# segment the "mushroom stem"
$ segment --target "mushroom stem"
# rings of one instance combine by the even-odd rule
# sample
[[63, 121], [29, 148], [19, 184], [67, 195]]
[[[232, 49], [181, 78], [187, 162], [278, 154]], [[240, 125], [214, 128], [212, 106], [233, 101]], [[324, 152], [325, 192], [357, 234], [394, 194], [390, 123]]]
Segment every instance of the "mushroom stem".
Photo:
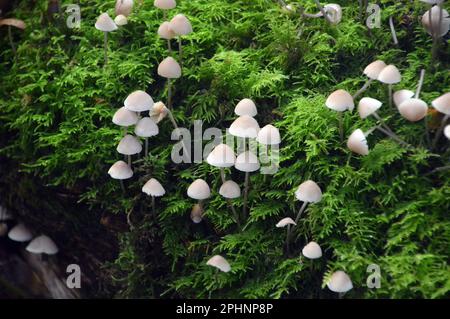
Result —
[[246, 219], [247, 215], [247, 206], [249, 187], [249, 172], [245, 172], [244, 192], [243, 207], [243, 218]]
[[172, 87], [171, 80], [169, 77], [167, 80], [167, 87], [168, 103], [168, 109], [171, 110], [172, 108]]
[[290, 237], [291, 228], [290, 226], [292, 225], [288, 224], [287, 226], [286, 243], [285, 242], [286, 246], [286, 251], [287, 255], [290, 255], [290, 247], [289, 243]]
[[367, 90], [373, 81], [372, 79], [368, 79], [361, 89], [359, 90], [353, 95], [353, 99], [355, 99], [361, 94]]
[[8, 36], [12, 51], [13, 51], [14, 57], [16, 54], [16, 49], [13, 41], [12, 34], [12, 30], [10, 25], [8, 25]]
[[[231, 210], [234, 217], [236, 223], [239, 229], [241, 228], [239, 218], [239, 216], [232, 203], [230, 199], [226, 199], [228, 205], [230, 209]], [[225, 173], [224, 168], [220, 168], [220, 172], [222, 183], [225, 183], [226, 179], [225, 178]]]
[[374, 112], [373, 115], [380, 123], [385, 129], [395, 135], [395, 133], [393, 131], [378, 114], [377, 112]]
[[106, 32], [104, 32], [104, 65], [105, 67], [108, 63], [108, 53], [107, 55], [108, 49], [108, 39], [107, 41], [108, 33]]
[[406, 147], [412, 147], [412, 146], [401, 139], [395, 134], [391, 132], [380, 127], [378, 127], [374, 128], [385, 134], [391, 138], [396, 141], [400, 144]]
[[440, 136], [441, 136], [444, 129], [446, 123], [450, 116], [450, 115], [445, 115], [438, 130], [432, 143], [432, 147], [431, 148], [432, 150], [435, 149], [438, 143]]
[[182, 41], [181, 36], [178, 36], [178, 40], [179, 52], [179, 63], [182, 68], [183, 65], [183, 54]]
[[167, 14], [166, 10], [162, 10], [163, 12], [163, 20], [165, 21], [167, 18]]
[[318, 0], [315, 0], [316, 5], [328, 23], [332, 24], [332, 22], [328, 16], [326, 12]]
[[128, 165], [131, 169], [131, 155], [127, 155]]
[[155, 220], [156, 222], [156, 210], [155, 197], [153, 196], [151, 196], [152, 202], [152, 213]]
[[390, 16], [389, 19], [389, 23], [392, 36], [392, 37], [394, 44], [394, 45], [398, 45], [398, 41], [395, 28], [394, 25], [392, 16]]
[[439, 167], [433, 170], [428, 173], [427, 173], [423, 176], [427, 176], [438, 172], [449, 170], [450, 170], [450, 165], [447, 166]]
[[418, 99], [420, 95], [424, 80], [425, 73], [425, 69], [422, 69], [421, 72], [420, 77], [416, 91], [415, 96], [416, 99]]
[[169, 55], [170, 57], [172, 53], [171, 43], [169, 38], [167, 41]]
[[148, 141], [148, 137], [146, 137], [145, 140], [145, 152], [144, 156], [145, 158], [148, 154], [148, 147], [149, 149]]
[[344, 140], [343, 122], [343, 115], [342, 113], [344, 112], [338, 112], [339, 127], [340, 139], [342, 143]]
[[393, 104], [392, 89], [392, 84], [390, 84], [388, 85], [389, 97], [389, 105], [391, 108]]
[[302, 214], [306, 208], [308, 204], [308, 202], [303, 202], [303, 203], [297, 215], [295, 220], [295, 224], [297, 224]]
[[123, 129], [123, 130], [124, 135], [122, 136], [126, 136], [128, 131], [128, 127], [125, 126]]
[[123, 194], [125, 194], [126, 190], [125, 192], [125, 188], [123, 180], [120, 180], [120, 183]]

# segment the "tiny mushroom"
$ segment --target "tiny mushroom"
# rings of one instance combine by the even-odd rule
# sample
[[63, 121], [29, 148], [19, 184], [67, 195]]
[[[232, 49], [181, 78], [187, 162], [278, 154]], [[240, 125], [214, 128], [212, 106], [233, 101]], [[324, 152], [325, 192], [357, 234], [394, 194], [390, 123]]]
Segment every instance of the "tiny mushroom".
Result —
[[129, 166], [123, 161], [117, 161], [112, 165], [108, 171], [108, 174], [114, 179], [122, 180], [131, 178], [133, 176], [133, 172]]
[[310, 241], [302, 250], [302, 255], [309, 259], [317, 259], [321, 257], [322, 257], [322, 251], [320, 245], [313, 241]]
[[227, 167], [231, 167], [235, 164], [236, 158], [235, 154], [232, 148], [225, 144], [219, 144], [210, 152], [206, 159], [208, 163], [213, 166], [221, 168], [222, 181], [224, 182], [224, 174], [223, 169]]
[[261, 129], [258, 134], [257, 139], [258, 142], [265, 145], [274, 145], [279, 144], [281, 143], [281, 139], [280, 134], [278, 129], [272, 125], [268, 124]]
[[392, 104], [392, 85], [401, 82], [401, 75], [397, 67], [391, 64], [391, 65], [386, 66], [380, 73], [378, 77], [379, 81], [385, 84], [388, 84], [389, 96], [389, 102], [391, 106]]
[[444, 114], [441, 124], [439, 128], [436, 133], [435, 137], [432, 144], [432, 147], [435, 148], [438, 142], [446, 123], [450, 116], [450, 92], [448, 92], [439, 97], [432, 101], [432, 106], [439, 112]]
[[150, 111], [154, 104], [154, 102], [151, 96], [145, 92], [140, 90], [137, 90], [128, 95], [124, 102], [124, 107], [129, 110], [131, 111], [138, 112]]
[[386, 66], [385, 62], [381, 60], [377, 60], [367, 65], [363, 72], [367, 77], [368, 79], [361, 89], [356, 92], [353, 96], [353, 100], [361, 94], [366, 91], [373, 81], [378, 79], [378, 77], [381, 72]]
[[347, 146], [351, 151], [364, 156], [369, 154], [369, 149], [366, 137], [366, 135], [361, 129], [357, 129], [352, 133], [348, 139], [347, 144]]
[[253, 117], [257, 115], [257, 109], [255, 104], [251, 99], [245, 98], [244, 98], [237, 104], [234, 110], [234, 113], [239, 116], [247, 115], [248, 116]]
[[114, 31], [118, 29], [117, 25], [115, 23], [108, 14], [108, 13], [105, 12], [100, 15], [97, 20], [95, 24], [95, 28], [103, 32], [104, 32], [104, 51], [105, 65], [107, 65], [108, 61], [107, 51], [108, 51], [108, 44], [107, 40], [108, 32], [110, 32]]
[[182, 64], [183, 60], [182, 55], [183, 57], [183, 53], [181, 36], [187, 35], [191, 33], [193, 31], [192, 26], [189, 20], [185, 15], [181, 14], [177, 14], [171, 19], [169, 27], [175, 34], [178, 37], [179, 53], [178, 57], [181, 64]]
[[122, 15], [126, 17], [128, 17], [131, 13], [133, 9], [134, 0], [117, 0], [116, 3], [115, 8], [115, 12], [116, 16]]
[[126, 16], [124, 15], [117, 15], [114, 20], [114, 22], [115, 22], [117, 26], [123, 26], [127, 24], [128, 22], [128, 20]]
[[216, 267], [218, 269], [223, 272], [229, 272], [231, 269], [230, 265], [227, 260], [223, 257], [219, 255], [215, 255], [208, 260], [206, 264], [210, 266]]
[[174, 0], [155, 0], [154, 2], [154, 6], [162, 10], [167, 10], [172, 9], [176, 7], [176, 1]]
[[24, 21], [17, 19], [11, 18], [7, 18], [5, 19], [0, 19], [0, 27], [3, 26], [7, 26], [8, 28], [8, 36], [10, 44], [12, 50], [14, 55], [16, 54], [16, 48], [13, 41], [12, 35], [12, 31], [11, 27], [14, 27], [23, 30], [27, 27]]
[[38, 254], [42, 254], [53, 255], [57, 253], [58, 253], [58, 248], [51, 238], [45, 235], [42, 235], [35, 238], [30, 242], [26, 248], [27, 251], [31, 253]]
[[139, 119], [137, 113], [129, 110], [124, 107], [120, 107], [115, 113], [113, 117], [112, 122], [117, 125], [125, 128], [124, 132], [126, 133], [127, 127], [134, 125], [138, 122]]
[[143, 117], [143, 118], [139, 120], [135, 127], [135, 133], [137, 136], [144, 137], [145, 139], [145, 156], [147, 156], [148, 152], [148, 138], [159, 134], [159, 129], [157, 125], [152, 118], [148, 117]]
[[33, 238], [32, 234], [28, 228], [27, 228], [24, 224], [20, 223], [15, 226], [9, 231], [8, 236], [11, 240], [18, 242], [24, 242], [29, 241]]
[[160, 101], [155, 103], [149, 114], [150, 116], [154, 121], [157, 124], [165, 118], [169, 112], [169, 111], [163, 102]]
[[219, 194], [225, 198], [229, 199], [233, 199], [238, 198], [241, 196], [241, 191], [239, 185], [235, 182], [231, 180], [229, 180], [224, 182], [221, 186], [219, 190]]
[[446, 137], [446, 138], [450, 140], [450, 125], [447, 125], [444, 130], [444, 134]]
[[156, 212], [155, 197], [160, 197], [164, 195], [165, 194], [165, 190], [163, 186], [161, 185], [159, 181], [154, 178], [152, 178], [146, 182], [142, 188], [142, 192], [152, 197], [152, 207], [153, 215], [156, 219]]
[[142, 146], [140, 142], [135, 136], [128, 134], [122, 138], [117, 147], [117, 152], [124, 155], [127, 155], [128, 159], [128, 164], [131, 168], [131, 155], [137, 154], [141, 152], [142, 150]]
[[190, 198], [195, 199], [200, 201], [209, 198], [211, 193], [209, 185], [202, 179], [197, 179], [188, 187], [187, 194]]
[[303, 202], [303, 203], [296, 217], [295, 222], [297, 224], [299, 220], [301, 215], [304, 211], [306, 207], [309, 203], [317, 203], [321, 201], [322, 197], [322, 192], [319, 186], [315, 182], [311, 180], [307, 180], [298, 186], [297, 191], [296, 189], [295, 195], [296, 199]]
[[292, 218], [288, 217], [281, 219], [276, 225], [277, 228], [283, 228], [287, 226], [289, 227], [291, 225], [296, 225], [296, 224]]
[[330, 94], [325, 103], [328, 108], [338, 112], [339, 122], [339, 129], [341, 140], [342, 142], [344, 133], [343, 128], [343, 121], [342, 112], [347, 110], [352, 111], [354, 108], [354, 102], [353, 97], [346, 91], [341, 89], [337, 90]]
[[260, 128], [258, 122], [252, 117], [247, 115], [243, 115], [243, 116], [238, 117], [231, 125], [229, 129], [230, 134], [238, 137], [245, 138], [257, 138]]
[[398, 107], [398, 111], [403, 117], [409, 121], [414, 122], [421, 120], [427, 115], [428, 109], [428, 105], [422, 100], [416, 98], [412, 98], [402, 102]]
[[401, 103], [414, 97], [415, 93], [412, 91], [404, 89], [401, 90], [397, 91], [396, 91], [393, 96], [394, 103], [397, 108], [398, 108]]
[[334, 272], [329, 279], [327, 283], [328, 288], [332, 291], [334, 292], [341, 293], [339, 294], [345, 293], [353, 288], [353, 285], [351, 280], [349, 276], [343, 271], [339, 270], [339, 271]]

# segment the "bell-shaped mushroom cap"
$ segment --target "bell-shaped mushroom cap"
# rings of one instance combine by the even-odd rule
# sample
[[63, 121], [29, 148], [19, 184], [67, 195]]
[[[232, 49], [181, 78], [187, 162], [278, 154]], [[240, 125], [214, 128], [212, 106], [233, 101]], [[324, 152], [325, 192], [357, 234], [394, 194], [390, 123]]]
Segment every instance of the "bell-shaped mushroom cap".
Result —
[[264, 126], [259, 132], [257, 137], [257, 141], [262, 144], [269, 145], [281, 144], [281, 139], [279, 131], [277, 128], [269, 124], [269, 125]]
[[327, 4], [323, 7], [331, 23], [337, 25], [335, 24], [339, 24], [342, 19], [342, 9], [340, 5], [332, 3], [333, 4]]
[[288, 225], [296, 225], [296, 224], [292, 218], [288, 217], [281, 219], [276, 225], [277, 228], [282, 228], [287, 226]]
[[340, 89], [339, 89], [330, 94], [325, 103], [327, 107], [331, 109], [340, 112], [344, 112], [342, 111], [348, 110], [352, 111], [354, 108], [354, 103], [353, 98], [347, 91]]
[[420, 1], [431, 5], [443, 3], [446, 0], [420, 0]]
[[158, 123], [166, 117], [169, 111], [163, 102], [159, 101], [160, 102], [155, 103], [153, 107], [150, 112], [150, 116], [155, 123]]
[[198, 200], [203, 200], [209, 198], [211, 193], [209, 185], [202, 179], [197, 179], [188, 187], [187, 194], [189, 197]]
[[244, 98], [237, 104], [234, 110], [235, 114], [239, 116], [248, 115], [248, 116], [253, 117], [257, 115], [257, 109], [255, 104], [251, 99], [245, 98]]
[[46, 254], [51, 255], [58, 253], [58, 248], [51, 238], [45, 235], [42, 235], [35, 238], [30, 242], [26, 248], [27, 251], [31, 253], [38, 254], [42, 254], [42, 253]]
[[134, 136], [127, 134], [122, 138], [117, 147], [117, 152], [121, 154], [128, 155], [133, 155], [141, 152], [142, 150], [142, 146], [138, 139]]
[[116, 16], [118, 16], [122, 15], [126, 17], [130, 15], [133, 9], [133, 0], [117, 0], [116, 3], [115, 8], [115, 12]]
[[154, 2], [154, 6], [158, 8], [163, 10], [167, 10], [172, 9], [176, 7], [176, 1], [174, 0], [155, 0]]
[[135, 129], [135, 133], [137, 136], [144, 137], [149, 137], [157, 135], [159, 133], [159, 129], [156, 123], [149, 117], [145, 117], [141, 119], [140, 119], [136, 125]]
[[108, 14], [109, 13], [102, 13], [98, 18], [95, 24], [95, 28], [101, 31], [106, 32], [110, 32], [118, 29], [117, 25], [115, 23]]
[[190, 22], [186, 16], [182, 14], [178, 14], [172, 18], [170, 22], [170, 29], [178, 36], [186, 35], [192, 32], [193, 31], [192, 26]]
[[11, 26], [24, 30], [26, 27], [26, 25], [24, 21], [17, 19], [12, 18], [9, 18], [5, 19], [0, 19], [0, 26], [7, 25], [7, 26]]
[[7, 210], [5, 207], [1, 206], [0, 207], [0, 221], [6, 221], [12, 219], [13, 217]]
[[369, 150], [368, 145], [365, 134], [364, 133], [361, 129], [357, 129], [352, 133], [348, 139], [347, 144], [347, 146], [351, 151], [356, 153], [360, 155], [367, 155], [369, 154]]
[[8, 231], [8, 225], [6, 223], [0, 222], [0, 237], [2, 237], [6, 235]]
[[231, 269], [230, 265], [227, 260], [223, 257], [219, 255], [216, 255], [214, 256], [208, 260], [206, 264], [217, 268], [223, 272], [229, 272]]
[[151, 96], [145, 92], [140, 90], [138, 90], [133, 92], [125, 99], [124, 104], [125, 108], [131, 111], [137, 112], [141, 112], [150, 110], [153, 106], [154, 102]]
[[33, 236], [29, 230], [24, 224], [20, 223], [19, 223], [9, 231], [8, 236], [11, 240], [19, 242], [25, 242], [31, 240]]
[[450, 92], [448, 93], [446, 93], [432, 101], [432, 105], [435, 109], [441, 113], [448, 115], [450, 115]]
[[300, 201], [311, 203], [316, 203], [320, 201], [322, 197], [322, 192], [320, 188], [315, 182], [311, 180], [308, 180], [299, 185], [299, 186], [295, 193], [296, 198]]
[[[437, 34], [438, 37], [442, 37], [448, 33], [450, 25], [450, 20], [448, 11], [444, 9], [442, 11], [442, 20], [439, 14], [441, 14], [439, 6], [433, 6], [432, 8], [424, 13], [421, 20], [422, 24], [426, 30], [429, 35], [433, 34], [431, 33]], [[430, 11], [431, 9], [431, 24], [430, 21]]]
[[426, 116], [428, 111], [428, 107], [426, 103], [422, 100], [414, 98], [405, 101], [400, 104], [398, 108], [400, 114], [406, 119], [412, 122], [414, 122], [418, 121], [422, 119]]
[[446, 138], [450, 140], [450, 125], [447, 125], [444, 129], [444, 134], [446, 137]]
[[168, 21], [164, 21], [159, 27], [157, 32], [160, 37], [160, 38], [169, 40], [174, 38], [176, 36], [174, 32], [170, 29], [170, 24]]
[[120, 107], [114, 114], [112, 122], [117, 125], [126, 127], [137, 124], [139, 118], [138, 117], [136, 113], [132, 111], [130, 111], [124, 107]]
[[260, 128], [258, 122], [252, 117], [247, 115], [243, 115], [243, 116], [238, 117], [231, 125], [229, 129], [230, 134], [231, 134], [238, 137], [247, 138], [255, 138], [257, 137], [260, 130]]
[[235, 167], [237, 170], [245, 172], [252, 172], [256, 171], [260, 168], [260, 164], [258, 159], [256, 155], [250, 151], [246, 151], [240, 154], [239, 154], [237, 158], [236, 157]]
[[239, 185], [235, 182], [231, 180], [229, 180], [224, 182], [221, 186], [219, 190], [219, 194], [225, 198], [232, 199], [239, 198], [241, 195], [241, 191]]
[[219, 144], [211, 151], [207, 157], [207, 162], [211, 165], [217, 167], [231, 167], [234, 165], [236, 158], [234, 152], [232, 148], [225, 144]]
[[321, 248], [316, 242], [312, 241], [311, 241], [302, 249], [302, 253], [306, 258], [311, 259], [317, 259], [321, 257], [322, 256], [322, 252]]
[[150, 178], [152, 179], [148, 180], [142, 188], [142, 192], [143, 192], [150, 196], [159, 197], [163, 196], [165, 194], [165, 190], [158, 180], [154, 179], [156, 178]]
[[377, 80], [379, 75], [383, 69], [387, 66], [385, 62], [381, 60], [376, 60], [368, 65], [364, 70], [363, 73], [369, 78], [375, 80]]
[[393, 95], [394, 104], [395, 104], [397, 108], [398, 108], [400, 104], [407, 100], [412, 99], [410, 98], [414, 97], [415, 93], [409, 90], [403, 89], [402, 90], [396, 91]]
[[199, 205], [198, 203], [194, 205], [191, 211], [191, 212], [190, 216], [192, 221], [197, 224], [201, 222], [203, 218], [203, 210], [200, 204]]
[[124, 15], [117, 15], [114, 20], [114, 22], [115, 22], [117, 26], [122, 26], [127, 24], [128, 22], [128, 20], [126, 16]]
[[123, 161], [118, 161], [112, 165], [108, 171], [108, 174], [114, 179], [122, 180], [131, 178], [133, 176], [133, 172], [129, 166]]
[[352, 289], [353, 285], [351, 280], [349, 276], [343, 271], [335, 271], [331, 276], [327, 283], [328, 288], [332, 291], [335, 292], [340, 293], [344, 293]]
[[157, 70], [158, 74], [159, 75], [166, 78], [172, 79], [181, 77], [182, 72], [181, 69], [180, 65], [178, 63], [175, 59], [171, 57], [168, 57], [162, 61], [159, 65]]
[[391, 65], [386, 66], [380, 73], [378, 77], [378, 80], [383, 83], [388, 84], [395, 84], [400, 82], [401, 80], [401, 75], [397, 67], [391, 64]]
[[369, 97], [365, 97], [360, 100], [358, 107], [358, 111], [361, 118], [364, 119], [366, 118], [375, 112], [382, 106], [382, 102], [379, 101], [375, 99]]

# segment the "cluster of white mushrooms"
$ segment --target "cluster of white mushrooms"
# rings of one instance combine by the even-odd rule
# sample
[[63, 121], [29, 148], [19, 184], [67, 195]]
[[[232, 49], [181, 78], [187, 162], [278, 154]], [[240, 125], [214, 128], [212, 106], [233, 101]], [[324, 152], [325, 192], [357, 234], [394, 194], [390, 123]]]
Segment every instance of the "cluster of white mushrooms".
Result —
[[[339, 128], [342, 140], [343, 135], [342, 118], [342, 112], [347, 111], [351, 112], [354, 108], [354, 99], [363, 93], [373, 81], [377, 80], [382, 83], [388, 85], [389, 91], [389, 104], [394, 103], [400, 115], [410, 122], [416, 122], [426, 118], [428, 111], [428, 104], [419, 98], [423, 82], [425, 71], [422, 70], [418, 86], [415, 92], [404, 89], [397, 91], [393, 94], [393, 85], [401, 82], [401, 75], [398, 69], [393, 65], [388, 65], [380, 59], [368, 65], [364, 70], [364, 74], [368, 79], [365, 85], [353, 96], [345, 90], [338, 90], [332, 93], [327, 99], [325, 104], [330, 109], [338, 112], [339, 116]], [[369, 97], [364, 97], [359, 101], [358, 108], [359, 115], [363, 119], [373, 115], [381, 124], [373, 128], [367, 132], [364, 132], [360, 129], [355, 130], [348, 139], [347, 145], [350, 150], [361, 155], [369, 155], [369, 148], [366, 137], [375, 129], [380, 131], [395, 140], [403, 146], [410, 147], [410, 145], [400, 139], [377, 113], [383, 103], [376, 99]], [[441, 127], [436, 133], [432, 148], [433, 149], [436, 145], [450, 114], [450, 93], [447, 93], [431, 102], [432, 106], [439, 112], [444, 114]]]
[[13, 216], [9, 213], [5, 207], [0, 206], [0, 237], [7, 235], [9, 239], [16, 242], [23, 243], [29, 242], [25, 249], [27, 251], [34, 254], [38, 254], [39, 256], [46, 255], [54, 255], [59, 251], [57, 246], [51, 238], [45, 235], [41, 235], [34, 237], [32, 232], [22, 223], [16, 223], [8, 232], [8, 222], [13, 221]]
[[319, 11], [313, 14], [304, 12], [303, 8], [301, 7], [297, 10], [292, 4], [288, 4], [283, 0], [279, 0], [280, 3], [284, 11], [288, 13], [295, 13], [298, 11], [300, 11], [301, 16], [307, 18], [317, 18], [324, 17], [330, 24], [335, 25], [339, 24], [342, 19], [342, 7], [338, 4], [332, 3], [322, 6], [318, 0], [314, 0]]

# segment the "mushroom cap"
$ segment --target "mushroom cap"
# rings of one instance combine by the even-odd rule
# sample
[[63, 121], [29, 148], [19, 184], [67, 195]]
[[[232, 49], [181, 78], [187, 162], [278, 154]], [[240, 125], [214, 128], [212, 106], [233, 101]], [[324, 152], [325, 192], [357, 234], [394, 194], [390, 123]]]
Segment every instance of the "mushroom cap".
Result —
[[302, 253], [306, 258], [311, 259], [317, 259], [321, 257], [322, 255], [322, 251], [320, 245], [313, 241], [311, 241], [302, 249]]
[[444, 134], [446, 137], [446, 138], [450, 140], [450, 125], [447, 125], [444, 129]]
[[122, 180], [131, 178], [133, 176], [133, 172], [129, 166], [123, 161], [118, 161], [112, 165], [108, 171], [108, 174], [114, 179]]
[[296, 224], [292, 218], [288, 217], [281, 219], [276, 225], [277, 228], [282, 228], [287, 226], [288, 225], [296, 225]]
[[197, 179], [189, 186], [187, 190], [187, 194], [190, 198], [198, 200], [203, 200], [209, 198], [211, 193], [209, 185], [202, 179]]
[[341, 89], [339, 89], [330, 94], [325, 103], [327, 107], [333, 110], [340, 112], [342, 112], [346, 110], [352, 111], [354, 108], [354, 103], [352, 95], [346, 91]]
[[315, 182], [311, 180], [308, 180], [299, 185], [299, 186], [295, 193], [296, 198], [300, 201], [311, 203], [316, 203], [320, 201], [322, 197], [322, 192], [319, 186]]
[[12, 219], [13, 217], [8, 211], [5, 207], [1, 206], [0, 207], [0, 221], [6, 221]]
[[358, 111], [361, 118], [364, 119], [374, 113], [382, 106], [382, 102], [378, 100], [369, 97], [365, 97], [360, 100], [358, 107]]
[[256, 171], [260, 168], [260, 164], [258, 159], [256, 155], [250, 151], [245, 151], [237, 156], [235, 163], [235, 168], [240, 171], [247, 172], [252, 172]]
[[114, 22], [115, 22], [117, 26], [122, 26], [127, 24], [128, 22], [128, 20], [126, 16], [121, 14], [115, 17]]
[[150, 111], [150, 117], [153, 119], [155, 123], [158, 123], [166, 117], [169, 111], [163, 102], [159, 101], [160, 102], [156, 102], [153, 107]]
[[145, 92], [141, 90], [137, 90], [128, 95], [124, 102], [124, 104], [125, 108], [131, 111], [138, 112], [148, 111], [153, 107], [154, 103], [154, 102], [151, 96]]
[[144, 117], [138, 121], [135, 127], [134, 131], [137, 136], [144, 137], [149, 137], [157, 135], [159, 133], [159, 129], [156, 123], [149, 117]]
[[186, 35], [192, 32], [193, 31], [192, 26], [189, 20], [185, 15], [181, 14], [178, 14], [172, 18], [170, 22], [170, 29], [178, 36]]
[[154, 2], [154, 6], [158, 8], [163, 10], [167, 10], [172, 9], [176, 7], [176, 1], [174, 0], [155, 0]]
[[106, 32], [110, 32], [118, 29], [117, 25], [115, 23], [108, 14], [108, 13], [104, 12], [106, 13], [102, 13], [98, 18], [95, 24], [95, 28], [101, 31]]
[[198, 203], [194, 205], [191, 211], [191, 212], [190, 216], [192, 221], [197, 224], [201, 222], [203, 218], [203, 210], [200, 204], [199, 205]]
[[9, 231], [8, 236], [11, 240], [18, 242], [25, 242], [31, 240], [33, 236], [29, 229], [24, 225], [24, 224], [20, 223], [15, 226]]
[[428, 109], [428, 105], [422, 100], [414, 98], [405, 101], [400, 104], [398, 108], [400, 114], [406, 119], [412, 122], [414, 122], [418, 121], [422, 119], [427, 115]]
[[397, 67], [391, 64], [391, 65], [386, 66], [380, 73], [378, 77], [378, 80], [383, 83], [388, 84], [395, 84], [401, 82], [401, 75]]
[[154, 179], [156, 178], [150, 178], [152, 179], [148, 180], [142, 188], [142, 192], [143, 192], [150, 196], [156, 197], [160, 197], [164, 195], [165, 194], [165, 190], [158, 180]]
[[182, 72], [181, 69], [180, 65], [178, 63], [175, 59], [171, 57], [167, 57], [159, 64], [157, 72], [158, 74], [159, 75], [166, 78], [173, 79], [181, 77]]
[[26, 27], [26, 25], [24, 21], [17, 19], [11, 18], [8, 18], [4, 19], [0, 19], [0, 26], [7, 25], [7, 26], [11, 26], [24, 30]]
[[35, 238], [30, 242], [26, 248], [27, 251], [31, 253], [38, 254], [42, 254], [42, 253], [46, 254], [51, 255], [58, 253], [58, 248], [51, 238], [45, 235], [42, 235]]
[[122, 138], [117, 147], [117, 152], [121, 154], [128, 155], [133, 155], [141, 152], [142, 150], [142, 146], [140, 142], [135, 136], [128, 134]]
[[113, 117], [112, 122], [117, 125], [120, 126], [129, 127], [127, 126], [135, 125], [138, 121], [139, 120], [138, 115], [134, 112], [129, 110], [124, 107], [120, 107], [115, 113]]
[[212, 166], [224, 168], [225, 167], [231, 167], [235, 164], [236, 158], [233, 149], [229, 146], [225, 144], [219, 144], [211, 151], [207, 157], [207, 160], [208, 164], [212, 165]]
[[279, 131], [277, 128], [269, 124], [265, 126], [259, 131], [257, 138], [257, 141], [262, 144], [269, 145], [281, 144], [281, 139]]
[[394, 105], [395, 104], [398, 109], [399, 105], [405, 101], [414, 97], [415, 93], [412, 91], [404, 89], [397, 91], [393, 94]]
[[157, 32], [160, 38], [168, 40], [172, 39], [176, 36], [174, 32], [170, 29], [170, 24], [168, 21], [164, 21], [159, 27]]
[[439, 4], [444, 2], [446, 0], [420, 0], [420, 1], [431, 5], [435, 4]]
[[216, 255], [214, 256], [208, 260], [206, 264], [217, 268], [223, 272], [229, 272], [231, 269], [231, 267], [227, 260], [223, 257], [219, 255]]
[[340, 5], [333, 3], [331, 4], [327, 4], [323, 7], [328, 17], [332, 24], [339, 24], [342, 19], [342, 9]]
[[446, 93], [432, 101], [432, 105], [435, 109], [441, 113], [448, 115], [450, 115], [450, 92], [448, 93]]
[[260, 128], [258, 122], [252, 117], [247, 115], [243, 115], [243, 116], [238, 117], [230, 126], [229, 130], [230, 134], [238, 137], [247, 138], [255, 138], [257, 137], [260, 130]]
[[328, 288], [332, 291], [335, 292], [340, 293], [344, 293], [352, 289], [353, 285], [351, 280], [349, 276], [343, 271], [335, 271], [331, 276], [327, 283]]
[[[434, 6], [423, 14], [421, 21], [423, 26], [426, 30], [428, 34], [432, 35], [432, 32], [436, 34], [440, 37], [446, 35], [449, 30], [450, 24], [450, 20], [448, 11], [444, 9], [442, 11], [442, 17], [441, 24], [439, 24], [440, 16], [440, 10], [438, 6]], [[430, 21], [430, 11], [431, 9], [431, 24]]]
[[241, 191], [239, 185], [235, 182], [231, 180], [229, 180], [224, 182], [221, 186], [219, 190], [219, 194], [225, 198], [232, 199], [239, 198], [241, 195]]
[[347, 144], [347, 146], [351, 151], [356, 153], [360, 155], [367, 155], [369, 154], [369, 150], [367, 141], [366, 137], [364, 133], [361, 129], [357, 129], [352, 133], [348, 139]]
[[368, 78], [375, 80], [377, 80], [379, 75], [383, 69], [387, 66], [385, 62], [381, 60], [377, 60], [367, 65], [363, 72]]
[[122, 15], [126, 17], [128, 17], [131, 13], [133, 9], [133, 0], [117, 0], [115, 6], [115, 12], [116, 16], [118, 16]]
[[245, 98], [244, 98], [237, 104], [234, 110], [234, 113], [239, 116], [247, 115], [251, 117], [253, 117], [257, 115], [257, 109], [255, 104], [251, 99]]
[[6, 235], [8, 231], [8, 225], [6, 223], [2, 222], [0, 222], [0, 237], [2, 237]]

